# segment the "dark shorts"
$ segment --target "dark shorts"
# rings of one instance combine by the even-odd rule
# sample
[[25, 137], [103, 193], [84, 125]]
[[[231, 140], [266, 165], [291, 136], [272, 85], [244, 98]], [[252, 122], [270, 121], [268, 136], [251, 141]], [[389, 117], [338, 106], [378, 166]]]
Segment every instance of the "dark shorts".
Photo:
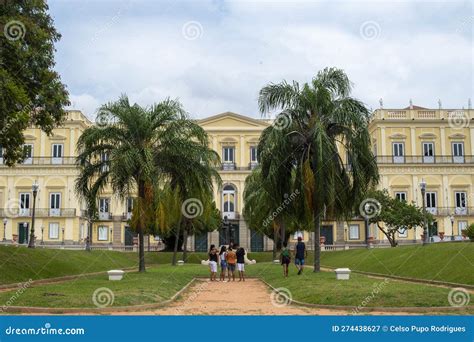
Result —
[[234, 264], [228, 264], [228, 266], [227, 266], [230, 272], [234, 272], [235, 270], [236, 265]]
[[304, 264], [304, 258], [295, 258], [295, 263], [296, 265], [300, 265], [303, 266]]
[[291, 258], [287, 257], [283, 257], [281, 261], [281, 265], [289, 265], [291, 261]]
[[221, 267], [223, 270], [227, 269], [228, 265], [227, 267], [227, 262], [225, 261], [221, 261], [220, 266], [221, 264]]

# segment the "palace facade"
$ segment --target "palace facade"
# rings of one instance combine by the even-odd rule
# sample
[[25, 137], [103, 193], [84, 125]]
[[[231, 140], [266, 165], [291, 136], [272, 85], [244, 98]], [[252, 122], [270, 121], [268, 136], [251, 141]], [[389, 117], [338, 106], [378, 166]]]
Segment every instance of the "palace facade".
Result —
[[[430, 109], [411, 106], [404, 109], [379, 109], [374, 112], [369, 128], [381, 178], [379, 186], [388, 190], [395, 197], [422, 205], [420, 186], [422, 179], [426, 184], [425, 204], [427, 208], [436, 218], [433, 234], [439, 236], [454, 236], [460, 240], [461, 230], [474, 221], [474, 124], [474, 111], [470, 109]], [[0, 235], [0, 242], [24, 244], [28, 242], [33, 209], [32, 185], [36, 180], [38, 184], [35, 214], [35, 232], [37, 245], [83, 248], [87, 234], [87, 223], [84, 213], [84, 207], [74, 192], [74, 185], [78, 172], [75, 162], [77, 141], [82, 132], [93, 123], [79, 111], [69, 111], [64, 125], [54, 130], [53, 135], [48, 136], [39, 129], [30, 128], [25, 133], [27, 157], [23, 163], [11, 168], [4, 166], [0, 147], [0, 217], [4, 221]], [[210, 244], [219, 245], [231, 236], [236, 242], [252, 251], [272, 250], [273, 246], [272, 240], [261, 234], [258, 227], [249, 227], [242, 216], [245, 179], [257, 164], [257, 145], [261, 132], [271, 124], [271, 120], [255, 119], [230, 112], [226, 112], [197, 121], [208, 132], [211, 147], [219, 153], [222, 162], [220, 173], [223, 183], [222, 187], [214, 189], [216, 203], [228, 222], [225, 229], [188, 238], [188, 248], [200, 251], [207, 250]], [[93, 245], [111, 248], [132, 248], [136, 240], [127, 222], [131, 215], [133, 203], [131, 199], [122, 200], [115, 197], [111, 190], [106, 190], [99, 196], [99, 220], [93, 224], [92, 239]], [[376, 243], [384, 243], [384, 236], [373, 226], [365, 227], [364, 219], [355, 219], [348, 222], [323, 222], [322, 231], [326, 246], [364, 244], [366, 240], [366, 229]], [[400, 232], [399, 237], [401, 243], [419, 241], [422, 231]], [[292, 240], [301, 235], [311, 246], [312, 234], [303, 230], [292, 236]], [[145, 238], [146, 245], [157, 247], [160, 243], [159, 236]]]

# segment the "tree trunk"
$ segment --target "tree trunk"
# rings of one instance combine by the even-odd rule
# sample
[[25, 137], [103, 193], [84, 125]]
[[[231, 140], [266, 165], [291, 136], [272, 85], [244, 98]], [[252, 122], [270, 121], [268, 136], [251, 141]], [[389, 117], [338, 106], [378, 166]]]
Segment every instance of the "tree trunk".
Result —
[[[144, 243], [144, 239], [143, 232], [144, 230], [142, 224], [142, 220], [140, 219], [138, 223], [137, 231], [139, 239], [139, 272], [144, 272], [146, 271], [145, 264]], [[139, 196], [141, 200], [142, 204], [141, 203], [142, 206], [145, 201], [145, 184], [142, 180], [139, 183]]]
[[172, 265], [175, 266], [177, 261], [177, 253], [178, 249], [179, 241], [180, 230], [182, 222], [182, 215], [180, 215], [179, 221], [176, 230], [176, 235], [174, 247], [173, 252]]
[[377, 226], [382, 233], [386, 236], [392, 248], [397, 246], [396, 238], [395, 237], [395, 233], [392, 235], [388, 232], [383, 229], [380, 225], [381, 224], [377, 223]]
[[321, 254], [320, 243], [320, 228], [321, 222], [319, 213], [316, 217], [314, 227], [314, 267], [313, 272], [320, 272], [320, 258]]
[[91, 217], [89, 217], [88, 222], [87, 234], [86, 243], [86, 251], [91, 251], [91, 247], [92, 231], [92, 222], [93, 222]]
[[281, 248], [283, 248], [284, 243], [285, 245], [286, 239], [286, 226], [284, 222], [282, 221], [280, 226], [281, 228]]
[[278, 239], [279, 231], [279, 227], [275, 225], [275, 223], [273, 223], [274, 225], [274, 235], [273, 242], [274, 240], [273, 251], [273, 260], [276, 260], [277, 256]]
[[186, 226], [183, 232], [183, 240], [184, 238], [183, 245], [183, 251], [182, 258], [183, 262], [186, 262], [187, 258], [187, 246], [188, 230]]

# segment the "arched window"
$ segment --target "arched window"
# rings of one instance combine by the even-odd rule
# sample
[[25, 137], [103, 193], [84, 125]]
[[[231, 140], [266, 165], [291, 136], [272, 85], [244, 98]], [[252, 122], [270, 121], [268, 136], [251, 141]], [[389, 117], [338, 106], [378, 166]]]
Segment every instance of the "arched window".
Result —
[[235, 187], [229, 184], [223, 187], [222, 196], [222, 208], [223, 216], [227, 216], [228, 219], [235, 219], [236, 201], [235, 203], [236, 197], [236, 192]]

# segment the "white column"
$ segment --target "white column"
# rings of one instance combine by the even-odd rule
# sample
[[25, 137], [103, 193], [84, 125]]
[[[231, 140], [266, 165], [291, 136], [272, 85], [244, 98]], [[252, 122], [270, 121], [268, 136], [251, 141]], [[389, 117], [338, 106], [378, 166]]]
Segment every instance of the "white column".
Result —
[[381, 143], [380, 141], [381, 148], [381, 152], [382, 156], [386, 156], [387, 155], [386, 146], [387, 140], [386, 142], [385, 133], [385, 129], [384, 127], [380, 127], [380, 131]]
[[75, 155], [75, 144], [76, 146], [75, 137], [75, 130], [71, 128], [70, 131], [69, 153], [70, 158], [71, 157]]
[[451, 192], [448, 185], [448, 177], [447, 175], [443, 175], [442, 178], [442, 186], [444, 207], [451, 207]]
[[220, 154], [222, 153], [219, 151], [218, 150], [218, 143], [217, 139], [218, 140], [216, 135], [213, 135], [212, 138], [212, 143], [213, 147], [212, 145], [213, 150]]
[[447, 155], [446, 150], [445, 128], [443, 127], [441, 127], [440, 130], [440, 135], [441, 143], [440, 141], [441, 149], [441, 155], [445, 156]]
[[417, 205], [421, 206], [421, 198], [418, 197], [418, 193], [419, 187], [418, 177], [415, 175], [413, 175], [412, 178], [412, 186], [413, 196], [413, 200]]
[[470, 128], [470, 138], [471, 152], [471, 156], [474, 156], [474, 128]]
[[411, 155], [413, 156], [417, 155], [416, 150], [416, 138], [415, 133], [416, 133], [415, 129], [417, 129], [414, 127], [410, 127], [410, 131], [411, 147]]
[[245, 140], [243, 135], [240, 135], [240, 165], [238, 166], [243, 167], [245, 166]]

